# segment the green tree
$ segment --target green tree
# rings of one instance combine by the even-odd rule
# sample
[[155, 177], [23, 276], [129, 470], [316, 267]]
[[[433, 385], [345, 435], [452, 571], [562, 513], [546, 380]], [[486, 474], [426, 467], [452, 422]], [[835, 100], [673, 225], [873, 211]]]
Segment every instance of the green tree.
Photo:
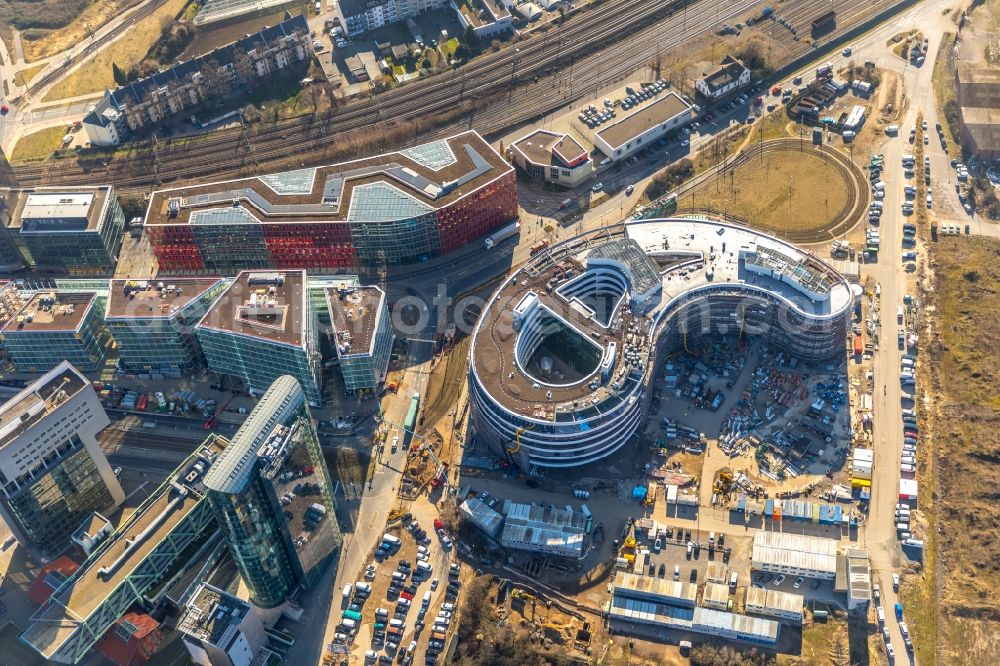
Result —
[[122, 86], [126, 85], [128, 82], [128, 78], [126, 72], [121, 69], [116, 63], [112, 63], [113, 77], [114, 80], [117, 85]]

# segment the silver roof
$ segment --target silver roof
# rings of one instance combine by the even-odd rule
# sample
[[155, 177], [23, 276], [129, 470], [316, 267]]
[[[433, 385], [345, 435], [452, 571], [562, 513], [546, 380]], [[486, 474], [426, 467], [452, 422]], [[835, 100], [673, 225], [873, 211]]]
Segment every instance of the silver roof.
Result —
[[275, 380], [248, 417], [206, 475], [204, 483], [211, 490], [231, 494], [239, 493], [244, 489], [257, 459], [260, 446], [272, 432], [275, 426], [286, 421], [305, 400], [304, 393], [298, 381], [290, 375], [284, 375]]

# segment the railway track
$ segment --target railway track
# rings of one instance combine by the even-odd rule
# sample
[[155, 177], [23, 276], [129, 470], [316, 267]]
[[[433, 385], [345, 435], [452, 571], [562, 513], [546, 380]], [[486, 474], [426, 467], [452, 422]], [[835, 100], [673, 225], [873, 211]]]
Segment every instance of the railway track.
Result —
[[[850, 159], [838, 150], [825, 146], [819, 146], [793, 138], [781, 138], [750, 145], [730, 161], [716, 169], [709, 177], [698, 181], [695, 189], [709, 186], [714, 178], [723, 178], [732, 171], [753, 161], [776, 153], [806, 151], [819, 156], [832, 166], [843, 179], [847, 188], [847, 199], [844, 204], [832, 217], [836, 221], [824, 230], [805, 232], [785, 231], [774, 234], [792, 243], [807, 244], [832, 240], [843, 236], [861, 221], [869, 206], [868, 184], [862, 172]], [[679, 213], [707, 211], [680, 206]], [[752, 221], [740, 223], [752, 225]]]
[[[422, 116], [434, 109], [452, 108], [472, 100], [483, 100], [507, 91], [507, 99], [481, 113], [473, 107], [469, 117], [488, 134], [502, 132], [565, 102], [552, 96], [554, 82], [561, 90], [567, 101], [615, 81], [638, 67], [653, 51], [651, 44], [664, 51], [711, 29], [719, 23], [748, 13], [756, 3], [744, 0], [725, 7], [707, 0], [691, 5], [685, 14], [677, 10], [678, 0], [658, 0], [650, 3], [611, 2], [571, 20], [560, 29], [476, 60], [450, 75], [444, 75], [389, 91], [370, 100], [341, 108], [330, 123], [316, 117], [285, 120], [266, 128], [254, 127], [247, 140], [254, 150], [241, 149], [239, 131], [225, 131], [178, 149], [167, 144], [159, 150], [156, 170], [152, 153], [146, 151], [105, 163], [101, 160], [54, 162], [18, 167], [18, 174], [25, 184], [114, 182], [120, 186], [145, 187], [155, 183], [157, 171], [161, 180], [180, 180], [197, 176], [239, 173], [265, 163], [309, 152], [345, 132]], [[603, 43], [609, 43], [628, 35], [615, 49], [581, 56], [576, 56]], [[435, 133], [439, 136], [453, 132], [465, 123], [453, 123]], [[672, 13], [661, 25], [635, 27]], [[496, 75], [510, 67], [511, 77]], [[560, 73], [555, 81], [545, 75]]]
[[[339, 110], [331, 123], [324, 123], [309, 117], [281, 121], [272, 127], [256, 128], [249, 137], [254, 160], [260, 162], [294, 153], [340, 133], [426, 114], [431, 110], [461, 105], [463, 99], [481, 98], [510, 86], [520, 79], [530, 80], [542, 76], [558, 62], [576, 55], [603, 42], [626, 34], [640, 23], [652, 20], [679, 4], [682, 0], [656, 0], [640, 3], [618, 0], [601, 5], [601, 11], [587, 12], [558, 29], [559, 37], [538, 37], [477, 59], [450, 75], [443, 75], [388, 91], [365, 102], [353, 103]], [[108, 181], [126, 185], [150, 185], [154, 157], [150, 151], [112, 160], [107, 165], [102, 161], [58, 162], [19, 167], [18, 174], [27, 185], [55, 181], [68, 184], [91, 181], [98, 172]], [[168, 145], [159, 151], [160, 170], [174, 179], [203, 174], [207, 167], [215, 167], [214, 171], [243, 167], [248, 159], [232, 149], [241, 137], [239, 131], [224, 131], [182, 149], [173, 149]], [[708, 5], [714, 0], [703, 0], [697, 6]], [[509, 70], [512, 76], [497, 75]]]
[[[99, 45], [106, 42], [117, 38], [130, 28], [135, 22], [148, 18], [167, 0], [157, 0], [151, 2], [135, 11], [131, 18], [115, 28], [106, 35], [98, 43], [92, 42], [71, 58], [70, 62], [30, 81], [26, 90], [26, 94], [32, 94], [50, 84], [69, 67], [73, 66], [85, 60], [96, 51]], [[21, 98], [19, 97], [11, 101], [15, 103]]]

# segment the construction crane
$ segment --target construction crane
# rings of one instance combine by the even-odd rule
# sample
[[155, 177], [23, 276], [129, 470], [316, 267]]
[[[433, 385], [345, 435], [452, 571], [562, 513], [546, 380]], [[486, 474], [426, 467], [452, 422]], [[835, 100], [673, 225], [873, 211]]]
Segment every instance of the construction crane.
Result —
[[221, 407], [204, 422], [203, 427], [206, 431], [212, 429], [217, 423], [217, 418], [221, 415], [236, 396], [232, 395]]

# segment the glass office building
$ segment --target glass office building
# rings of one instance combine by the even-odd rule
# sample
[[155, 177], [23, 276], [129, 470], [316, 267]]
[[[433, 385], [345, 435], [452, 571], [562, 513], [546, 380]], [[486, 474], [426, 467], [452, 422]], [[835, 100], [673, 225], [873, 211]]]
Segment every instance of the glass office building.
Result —
[[107, 486], [102, 479], [92, 458], [75, 435], [51, 454], [45, 464], [33, 472], [31, 479], [24, 479], [21, 487], [5, 498], [11, 515], [23, 529], [25, 536], [41, 553], [50, 556], [59, 552], [68, 545], [69, 537], [92, 512], [114, 506], [115, 502]]
[[52, 557], [70, 545], [71, 534], [95, 511], [103, 512], [123, 502], [124, 494], [96, 439], [96, 434], [110, 422], [88, 380], [67, 362], [63, 362], [2, 406], [0, 413], [0, 515], [20, 542], [31, 550], [45, 557]]
[[317, 330], [306, 283], [305, 271], [281, 271], [259, 272], [248, 271], [242, 273], [225, 289], [194, 329], [209, 371], [242, 379], [250, 391], [262, 394], [278, 378], [287, 374], [296, 378], [311, 405], [318, 406], [321, 402], [319, 378], [321, 365]]
[[169, 368], [187, 370], [204, 365], [204, 358], [194, 329], [227, 284], [225, 280], [217, 278], [176, 278], [168, 281], [140, 280], [112, 280], [110, 284], [106, 322], [109, 332], [116, 342], [120, 366], [129, 371], [147, 371]]
[[92, 372], [98, 368], [109, 339], [103, 322], [107, 298], [94, 292], [44, 291], [33, 294], [19, 312], [0, 329], [0, 342], [13, 361], [19, 372], [45, 372], [66, 360], [84, 372]]
[[518, 216], [516, 177], [513, 168], [474, 131], [388, 154], [338, 164], [153, 193], [143, 226], [157, 257], [161, 274], [231, 274], [240, 270], [304, 268], [316, 273], [341, 273], [358, 267], [407, 264], [449, 253], [501, 227]]
[[326, 289], [327, 307], [330, 317], [331, 344], [335, 349], [346, 390], [353, 393], [361, 391], [374, 391], [385, 379], [394, 339], [385, 294], [382, 290], [374, 286], [346, 286]]
[[124, 213], [111, 186], [83, 188], [37, 188], [18, 191], [16, 200], [12, 197], [13, 207], [7, 226], [11, 238], [18, 247], [24, 261], [29, 267], [63, 271], [70, 275], [109, 275], [114, 271], [124, 232]]
[[294, 377], [285, 375], [274, 382], [205, 477], [209, 500], [254, 604], [262, 608], [273, 608], [281, 605], [297, 586], [307, 589], [313, 586], [342, 542], [328, 471], [302, 388]]

